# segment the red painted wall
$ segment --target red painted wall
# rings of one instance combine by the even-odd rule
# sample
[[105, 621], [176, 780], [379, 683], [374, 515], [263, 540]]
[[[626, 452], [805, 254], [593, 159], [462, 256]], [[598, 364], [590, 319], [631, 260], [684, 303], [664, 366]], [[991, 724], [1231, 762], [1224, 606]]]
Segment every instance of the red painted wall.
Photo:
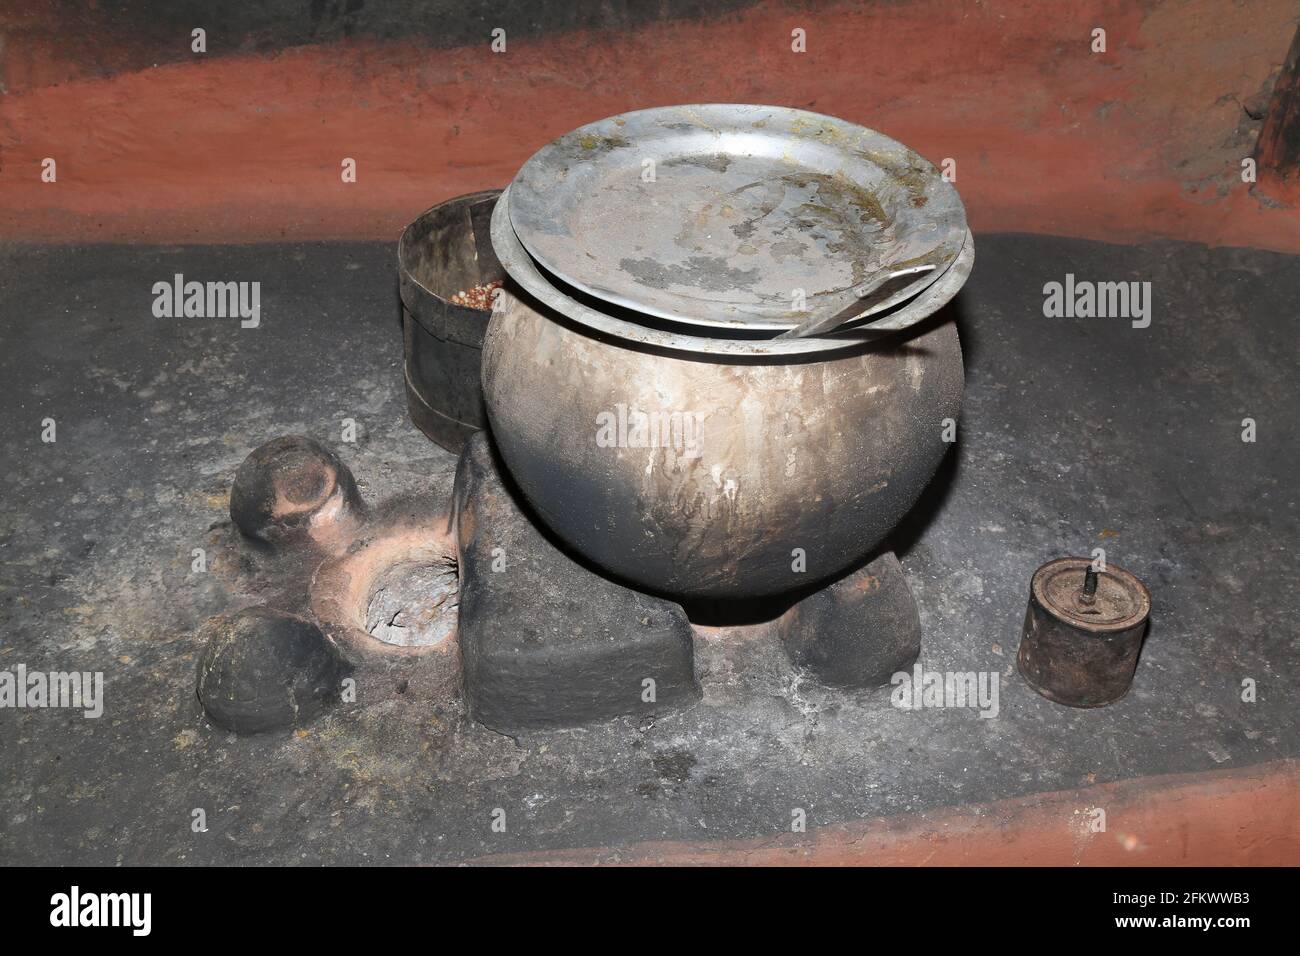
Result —
[[[0, 14], [5, 92], [0, 101], [0, 238], [69, 241], [239, 241], [334, 238], [393, 239], [426, 206], [458, 193], [505, 184], [525, 157], [549, 139], [585, 121], [633, 108], [683, 102], [738, 101], [798, 106], [845, 117], [903, 140], [934, 161], [957, 159], [957, 183], [976, 231], [1030, 231], [1129, 242], [1160, 236], [1300, 252], [1300, 217], [1294, 187], [1241, 182], [1241, 159], [1250, 156], [1272, 84], [1300, 20], [1296, 0], [1160, 0], [1156, 2], [1025, 0], [903, 0], [893, 3], [761, 4], [720, 15], [528, 36], [507, 22], [507, 52], [491, 53], [488, 34], [467, 46], [354, 38], [248, 54], [228, 37], [221, 53], [192, 54], [187, 32], [172, 63], [142, 66], [129, 34], [61, 44], [59, 25], [30, 12]], [[41, 182], [41, 162], [47, 156], [57, 161], [57, 182]], [[340, 181], [342, 158], [357, 160], [357, 183]], [[807, 53], [790, 52], [794, 27], [807, 30]], [[1106, 29], [1107, 52], [1091, 52], [1092, 29]]]

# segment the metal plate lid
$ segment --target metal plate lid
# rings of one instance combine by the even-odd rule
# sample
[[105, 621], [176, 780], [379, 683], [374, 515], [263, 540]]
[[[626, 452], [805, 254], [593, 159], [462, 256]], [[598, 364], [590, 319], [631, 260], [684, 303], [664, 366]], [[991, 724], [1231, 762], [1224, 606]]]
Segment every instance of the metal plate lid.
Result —
[[520, 242], [542, 267], [573, 287], [611, 303], [682, 323], [781, 330], [794, 327], [809, 311], [844, 310], [858, 300], [853, 289], [883, 270], [926, 261], [937, 265], [928, 279], [864, 303], [864, 314], [884, 310], [918, 294], [945, 271], [959, 255], [967, 229], [962, 200], [934, 166], [912, 150], [878, 132], [833, 117], [784, 107], [725, 104], [703, 104], [634, 111], [588, 124], [541, 148], [520, 170], [510, 188], [509, 215]]
[[534, 307], [555, 313], [599, 333], [627, 341], [631, 345], [713, 357], [716, 362], [731, 358], [796, 356], [858, 348], [869, 345], [886, 335], [924, 320], [947, 304], [961, 289], [974, 267], [974, 241], [968, 231], [958, 259], [938, 280], [890, 316], [885, 331], [871, 325], [845, 328], [830, 334], [804, 338], [741, 338], [734, 332], [701, 328], [691, 331], [636, 321], [635, 314], [624, 318], [580, 301], [542, 272], [521, 244], [509, 220], [509, 186], [498, 202], [491, 221], [492, 246], [504, 269]]

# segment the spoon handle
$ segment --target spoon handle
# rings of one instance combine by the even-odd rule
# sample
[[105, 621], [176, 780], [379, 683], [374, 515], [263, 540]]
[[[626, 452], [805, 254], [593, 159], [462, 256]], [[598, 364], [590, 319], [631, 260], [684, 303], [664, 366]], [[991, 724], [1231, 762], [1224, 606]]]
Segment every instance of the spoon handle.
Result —
[[[857, 317], [859, 313], [859, 305], [855, 302], [850, 307], [830, 316], [811, 316], [799, 325], [779, 335], [777, 339], [801, 338], [829, 331]], [[866, 298], [890, 281], [900, 278], [919, 275], [932, 271], [937, 267], [933, 264], [923, 264], [879, 273], [860, 285], [854, 287], [852, 291], [859, 300]]]

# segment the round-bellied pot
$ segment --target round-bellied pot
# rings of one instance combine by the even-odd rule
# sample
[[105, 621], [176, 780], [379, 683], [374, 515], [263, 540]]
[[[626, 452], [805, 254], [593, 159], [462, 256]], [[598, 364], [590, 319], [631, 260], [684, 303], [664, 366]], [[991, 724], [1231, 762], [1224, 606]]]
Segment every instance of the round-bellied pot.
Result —
[[943, 457], [962, 398], [963, 370], [956, 325], [944, 312], [898, 335], [834, 350], [795, 354], [691, 354], [655, 346], [654, 335], [615, 336], [584, 326], [516, 289], [502, 296], [483, 343], [483, 389], [492, 432], [510, 474], [544, 524], [579, 554], [639, 588], [680, 597], [731, 599], [775, 594], [840, 573], [868, 555], [915, 502]]

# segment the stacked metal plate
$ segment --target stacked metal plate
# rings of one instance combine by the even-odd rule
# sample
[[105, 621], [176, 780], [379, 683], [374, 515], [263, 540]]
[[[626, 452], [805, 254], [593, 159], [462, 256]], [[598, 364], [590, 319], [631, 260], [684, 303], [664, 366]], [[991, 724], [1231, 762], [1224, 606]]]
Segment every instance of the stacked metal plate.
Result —
[[847, 341], [908, 327], [936, 311], [956, 293], [970, 271], [974, 254], [961, 199], [933, 165], [900, 143], [869, 129], [828, 116], [781, 107], [708, 104], [642, 110], [604, 119], [572, 131], [542, 148], [525, 163], [499, 202], [493, 222], [493, 245], [504, 267], [523, 288], [576, 321], [644, 339], [632, 326], [639, 326], [670, 347], [694, 351], [803, 352], [839, 347]]

